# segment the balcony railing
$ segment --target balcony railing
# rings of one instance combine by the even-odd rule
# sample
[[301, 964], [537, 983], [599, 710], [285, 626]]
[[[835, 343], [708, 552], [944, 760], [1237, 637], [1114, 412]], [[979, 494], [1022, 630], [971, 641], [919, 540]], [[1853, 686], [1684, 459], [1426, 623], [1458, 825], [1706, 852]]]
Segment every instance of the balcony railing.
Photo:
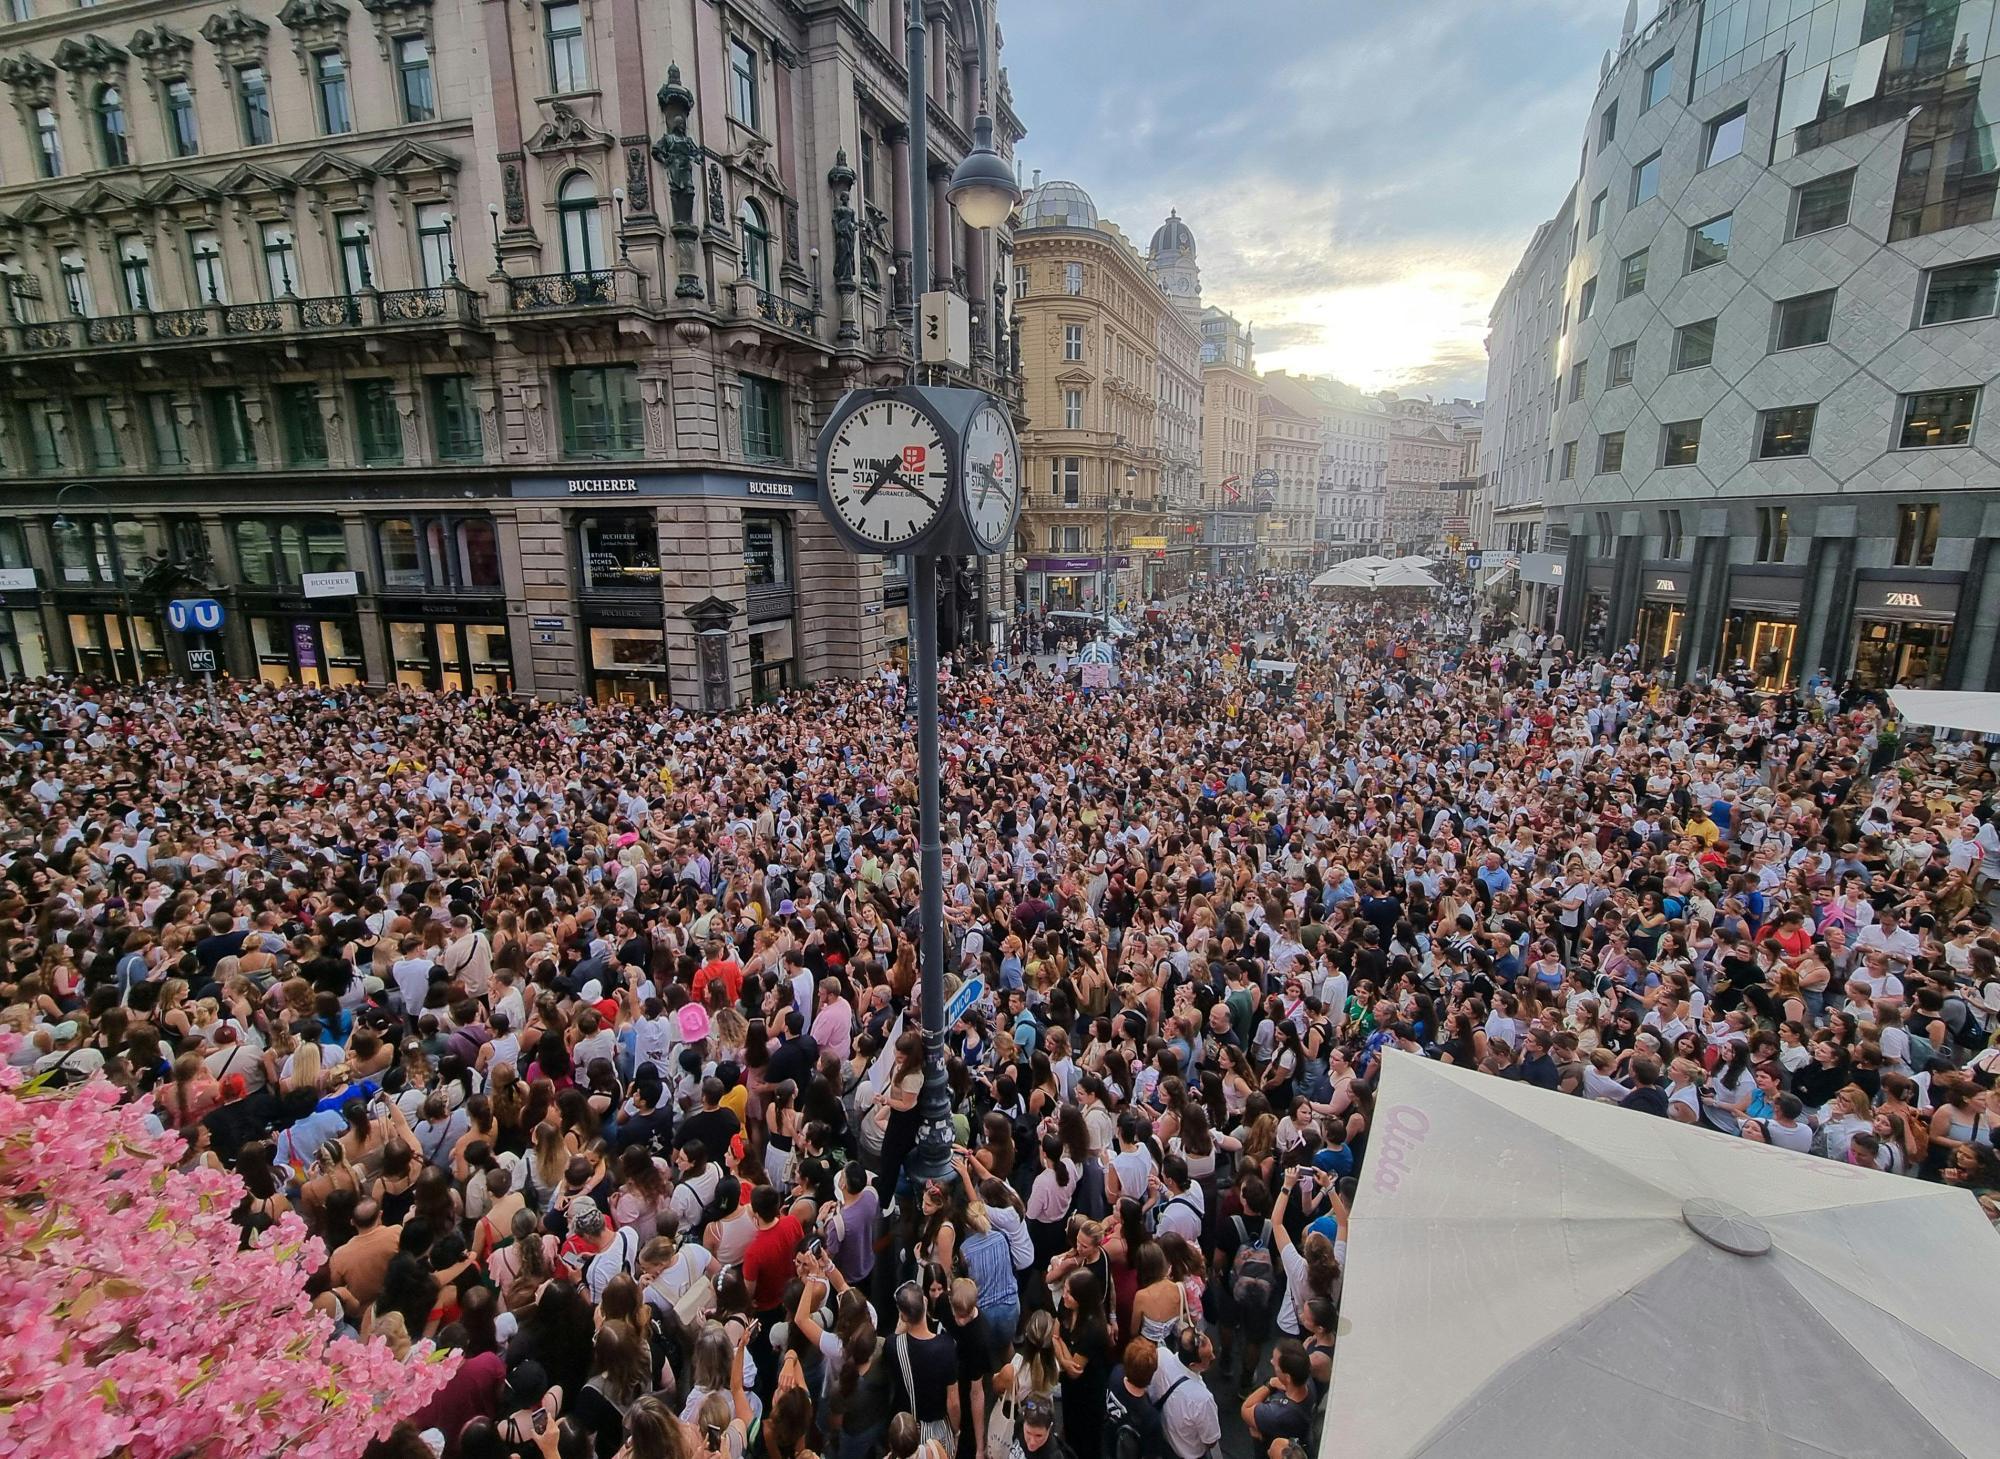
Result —
[[223, 338], [279, 337], [379, 327], [399, 329], [475, 324], [481, 319], [480, 295], [456, 282], [439, 287], [321, 296], [238, 303], [213, 302], [200, 307], [9, 325], [0, 330], [0, 349], [9, 343], [23, 352], [48, 354], [192, 344]]
[[614, 269], [583, 272], [544, 274], [508, 278], [508, 308], [514, 312], [529, 312], [609, 305], [617, 301], [617, 279]]
[[803, 333], [813, 333], [818, 316], [817, 311], [804, 304], [758, 288], [755, 292], [759, 316], [768, 321]]

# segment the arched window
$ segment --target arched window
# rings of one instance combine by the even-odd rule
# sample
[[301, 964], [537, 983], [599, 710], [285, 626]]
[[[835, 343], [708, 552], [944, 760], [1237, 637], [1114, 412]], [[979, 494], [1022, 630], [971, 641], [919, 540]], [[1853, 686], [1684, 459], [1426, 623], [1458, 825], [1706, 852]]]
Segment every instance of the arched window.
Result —
[[125, 113], [119, 89], [111, 84], [98, 88], [95, 110], [100, 148], [104, 165], [108, 167], [128, 166], [130, 160]]
[[760, 290], [769, 293], [772, 287], [770, 237], [764, 213], [755, 200], [745, 199], [739, 210], [739, 220], [742, 236], [743, 276], [753, 281]]
[[569, 274], [595, 273], [604, 266], [602, 217], [594, 182], [588, 174], [578, 171], [570, 174], [563, 179], [558, 192], [558, 208], [560, 213], [564, 273]]

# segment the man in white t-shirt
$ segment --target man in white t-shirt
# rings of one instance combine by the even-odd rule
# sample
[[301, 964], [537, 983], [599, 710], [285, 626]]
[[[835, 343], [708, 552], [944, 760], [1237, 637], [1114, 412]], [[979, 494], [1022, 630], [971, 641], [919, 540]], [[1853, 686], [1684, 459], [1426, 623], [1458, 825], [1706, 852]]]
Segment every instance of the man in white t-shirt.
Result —
[[1914, 932], [1901, 926], [1898, 913], [1892, 908], [1881, 912], [1875, 922], [1861, 929], [1855, 943], [1865, 953], [1882, 952], [1893, 962], [1909, 967], [1919, 951], [1919, 942]]

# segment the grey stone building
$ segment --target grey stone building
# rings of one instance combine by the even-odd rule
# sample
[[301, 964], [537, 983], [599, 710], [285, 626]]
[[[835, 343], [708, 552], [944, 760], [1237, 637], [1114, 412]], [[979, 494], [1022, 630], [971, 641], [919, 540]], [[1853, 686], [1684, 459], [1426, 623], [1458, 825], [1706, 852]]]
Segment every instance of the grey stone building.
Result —
[[1982, 408], [2000, 370], [2000, 224], [1993, 216], [1997, 170], [1980, 88], [1996, 53], [1991, 5], [1671, 0], [1642, 30], [1632, 21], [1606, 66], [1584, 135], [1553, 402], [1548, 526], [1568, 529], [1562, 626], [1598, 648], [1636, 641], [1649, 664], [1673, 654], [1682, 671], [1743, 661], [1768, 685], [1824, 671], [1868, 684], [2000, 688], [2000, 436]]
[[[811, 467], [817, 423], [845, 388], [903, 377], [912, 286], [906, 180], [931, 188], [933, 284], [968, 296], [975, 321], [972, 379], [1019, 401], [1005, 290], [1010, 234], [967, 231], [944, 204], [944, 185], [984, 104], [1007, 152], [1022, 134], [997, 57], [990, 96], [978, 95], [978, 19], [993, 27], [993, 6], [929, 0], [930, 156], [909, 155], [901, 1], [351, 0], [58, 8], [54, 0], [14, 0], [0, 22], [0, 80], [13, 117], [0, 128], [0, 447], [0, 672], [179, 672], [197, 648], [237, 675], [539, 694], [656, 697], [708, 708], [894, 660], [908, 636], [905, 589], [892, 564], [847, 553], [820, 519]], [[176, 635], [160, 614], [169, 596], [217, 596], [228, 614], [219, 635]], [[971, 612], [997, 619], [1009, 576], [995, 566]]]

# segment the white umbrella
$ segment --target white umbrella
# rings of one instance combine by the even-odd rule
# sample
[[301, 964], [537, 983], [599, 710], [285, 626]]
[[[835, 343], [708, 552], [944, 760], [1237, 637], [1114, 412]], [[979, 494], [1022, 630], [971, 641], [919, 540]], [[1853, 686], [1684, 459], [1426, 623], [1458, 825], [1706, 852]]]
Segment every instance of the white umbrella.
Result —
[[1689, 1454], [1805, 1458], [1994, 1454], [2000, 1419], [2000, 1242], [1970, 1193], [1735, 1138], [1399, 1053], [1388, 1054], [1348, 1238], [1340, 1341], [1321, 1452], [1328, 1459], [1514, 1459], [1686, 1458]]
[[1411, 566], [1427, 569], [1436, 565], [1434, 559], [1419, 554], [1400, 558], [1393, 561]]
[[1409, 587], [1435, 589], [1441, 586], [1440, 582], [1420, 565], [1408, 559], [1393, 562], [1375, 572], [1373, 585], [1378, 588]]
[[1370, 554], [1350, 559], [1339, 566], [1373, 569], [1388, 565], [1391, 559], [1376, 554]]
[[1356, 562], [1335, 565], [1312, 579], [1311, 586], [1315, 588], [1349, 587], [1368, 588], [1374, 585], [1373, 569]]
[[1981, 734], [2000, 734], [2000, 693], [1969, 691], [1951, 691], [1895, 689], [1890, 691], [1890, 697], [1898, 713], [1908, 720], [1921, 725], [1964, 730]]

